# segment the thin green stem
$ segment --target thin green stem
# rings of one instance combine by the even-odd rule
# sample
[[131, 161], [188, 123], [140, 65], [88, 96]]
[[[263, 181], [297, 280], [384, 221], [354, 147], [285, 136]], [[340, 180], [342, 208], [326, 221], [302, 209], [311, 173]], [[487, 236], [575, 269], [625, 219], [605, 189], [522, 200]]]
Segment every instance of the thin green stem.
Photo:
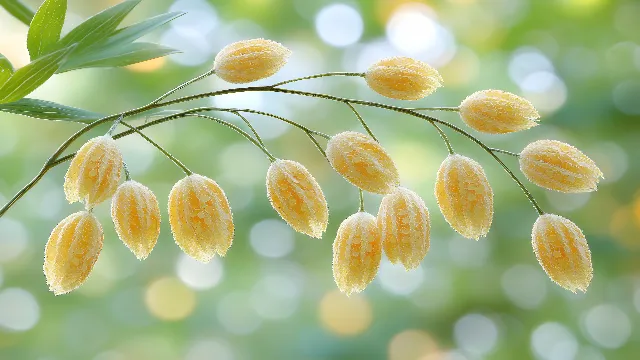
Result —
[[265, 145], [262, 139], [258, 133], [247, 118], [242, 115], [241, 113], [237, 112], [233, 112], [235, 115], [242, 119], [249, 128], [259, 143], [264, 147]]
[[347, 101], [345, 103], [352, 111], [360, 122], [367, 133], [377, 142], [378, 142], [378, 140], [369, 127], [365, 121], [359, 113], [351, 103]]
[[336, 76], [359, 77], [364, 77], [365, 75], [364, 73], [352, 72], [328, 72], [330, 73], [325, 73], [312, 75], [293, 79], [284, 81], [271, 85], [273, 87], [277, 87], [283, 85], [301, 81], [320, 78], [325, 77]]
[[520, 157], [520, 154], [513, 152], [501, 149], [495, 148], [489, 148], [492, 152], [496, 152], [501, 153], [512, 156], [516, 157]]
[[447, 136], [441, 128], [434, 122], [430, 122], [430, 123], [437, 131], [445, 143], [449, 153], [451, 155], [455, 153], [449, 140]]
[[317, 149], [328, 162], [328, 158], [327, 155], [325, 151], [322, 147], [314, 137], [312, 133], [308, 132], [305, 132], [306, 134], [313, 143]]
[[441, 111], [458, 112], [460, 111], [459, 107], [418, 107], [414, 108], [406, 108], [407, 110], [420, 111]]
[[212, 69], [205, 73], [185, 82], [169, 91], [156, 99], [148, 105], [154, 105], [159, 103], [163, 100], [176, 92], [181, 90], [194, 83], [204, 79], [214, 74], [216, 70]]
[[115, 120], [110, 128], [107, 132], [107, 136], [112, 136], [112, 135], [115, 131], [117, 127], [123, 119], [123, 116], [120, 116], [119, 118]]
[[210, 109], [216, 111], [237, 112], [252, 113], [274, 118], [280, 120], [289, 124], [306, 132], [316, 135], [320, 136], [326, 139], [330, 139], [330, 136], [321, 132], [310, 129], [296, 122], [274, 114], [257, 110], [249, 109], [234, 109], [214, 108]]
[[360, 187], [359, 190], [359, 210], [360, 212], [364, 212], [365, 211], [364, 204], [364, 198], [363, 191]]
[[127, 165], [126, 162], [123, 162], [123, 167], [125, 175], [125, 180], [130, 182], [131, 178], [130, 172]]

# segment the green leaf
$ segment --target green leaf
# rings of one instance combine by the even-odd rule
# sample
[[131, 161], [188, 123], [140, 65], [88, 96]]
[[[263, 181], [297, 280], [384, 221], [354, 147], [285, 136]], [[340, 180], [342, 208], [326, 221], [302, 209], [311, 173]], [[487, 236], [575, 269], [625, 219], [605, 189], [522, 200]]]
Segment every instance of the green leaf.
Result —
[[11, 63], [1, 54], [0, 55], [0, 87], [11, 77], [14, 72], [14, 69]]
[[67, 55], [73, 50], [75, 46], [71, 46], [57, 51], [42, 57], [17, 70], [0, 89], [0, 104], [19, 100], [33, 91], [53, 75], [61, 65]]
[[59, 47], [65, 47], [74, 44], [79, 44], [78, 49], [85, 48], [109, 37], [126, 16], [141, 0], [128, 0], [107, 9], [93, 16], [72, 30], [60, 40]]
[[14, 102], [0, 104], [0, 111], [22, 115], [34, 118], [61, 121], [70, 121], [84, 123], [90, 123], [104, 116], [90, 111], [62, 105], [57, 103], [36, 99], [24, 98]]
[[121, 44], [130, 43], [151, 32], [161, 26], [185, 14], [184, 12], [172, 12], [153, 17], [143, 21], [115, 31], [106, 41], [107, 45]]
[[61, 31], [65, 20], [65, 16], [67, 8], [67, 0], [46, 0], [40, 7], [33, 18], [30, 25], [27, 38], [27, 46], [32, 60], [36, 59], [41, 56], [46, 54], [53, 49], [60, 38]]
[[60, 70], [60, 72], [90, 67], [118, 67], [125, 66], [168, 55], [179, 52], [177, 50], [152, 43], [135, 42], [122, 46], [107, 48], [93, 53], [75, 57], [66, 62]]
[[13, 16], [28, 26], [34, 16], [33, 11], [25, 5], [19, 0], [0, 0], [0, 5], [8, 12]]

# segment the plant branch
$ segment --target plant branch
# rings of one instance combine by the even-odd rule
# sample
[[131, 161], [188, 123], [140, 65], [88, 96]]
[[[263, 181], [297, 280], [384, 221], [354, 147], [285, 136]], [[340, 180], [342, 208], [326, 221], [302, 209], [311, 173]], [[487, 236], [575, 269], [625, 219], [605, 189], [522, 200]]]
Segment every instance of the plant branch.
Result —
[[336, 76], [359, 77], [364, 77], [365, 75], [364, 73], [352, 72], [330, 72], [328, 73], [324, 73], [302, 77], [284, 81], [271, 85], [273, 87], [277, 87], [283, 85], [301, 81], [320, 78], [325, 77]]
[[351, 103], [347, 101], [348, 102], [344, 102], [352, 111], [360, 122], [367, 133], [377, 142], [378, 142], [378, 140], [369, 127], [365, 121], [359, 113]]
[[214, 74], [216, 70], [212, 69], [205, 73], [192, 79], [185, 82], [169, 91], [156, 99], [149, 104], [150, 105], [154, 105], [160, 103], [160, 102], [174, 93], [185, 88], [190, 85], [203, 79]]

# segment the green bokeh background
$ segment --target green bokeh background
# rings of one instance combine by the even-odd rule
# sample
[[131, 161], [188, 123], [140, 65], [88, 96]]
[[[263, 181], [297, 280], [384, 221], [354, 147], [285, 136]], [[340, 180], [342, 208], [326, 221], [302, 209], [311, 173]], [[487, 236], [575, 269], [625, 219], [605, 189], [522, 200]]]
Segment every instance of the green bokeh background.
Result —
[[[458, 237], [444, 222], [433, 197], [434, 173], [448, 152], [435, 131], [423, 121], [376, 109], [362, 108], [362, 114], [398, 164], [404, 185], [420, 193], [431, 210], [432, 226], [431, 250], [418, 270], [408, 274], [384, 260], [378, 277], [363, 294], [348, 300], [336, 294], [331, 271], [331, 244], [340, 221], [358, 209], [358, 192], [333, 172], [303, 133], [285, 127], [273, 119], [250, 116], [275, 156], [301, 161], [320, 181], [330, 205], [330, 226], [323, 240], [311, 239], [287, 230], [269, 205], [263, 182], [269, 163], [262, 153], [230, 130], [202, 119], [183, 119], [148, 129], [147, 133], [195, 171], [214, 179], [225, 189], [235, 213], [236, 235], [228, 255], [208, 266], [197, 266], [185, 259], [171, 237], [165, 209], [167, 194], [182, 172], [140, 138], [132, 136], [119, 141], [134, 178], [152, 188], [163, 207], [162, 235], [149, 258], [140, 263], [117, 238], [109, 216], [109, 203], [95, 208], [105, 230], [105, 246], [92, 276], [80, 289], [58, 298], [48, 291], [41, 269], [44, 243], [55, 224], [82, 206], [65, 204], [62, 186], [66, 165], [55, 168], [0, 221], [0, 359], [391, 359], [398, 360], [529, 359], [562, 360], [636, 359], [640, 357], [640, 254], [640, 201], [637, 196], [640, 128], [640, 2], [599, 0], [460, 0], [438, 1], [374, 0], [345, 1], [277, 0], [209, 0], [210, 4], [181, 18], [183, 40], [170, 44], [184, 51], [179, 57], [132, 68], [83, 70], [56, 76], [31, 96], [108, 114], [144, 105], [174, 86], [209, 69], [216, 52], [226, 44], [243, 38], [266, 37], [284, 43], [294, 51], [290, 64], [279, 74], [265, 83], [327, 71], [362, 71], [376, 58], [415, 51], [397, 44], [386, 25], [403, 11], [418, 14], [451, 34], [445, 53], [429, 46], [416, 56], [436, 62], [446, 86], [424, 100], [409, 104], [386, 100], [369, 90], [362, 80], [327, 78], [291, 86], [295, 88], [408, 106], [455, 106], [467, 95], [479, 89], [498, 88], [529, 97], [543, 113], [541, 125], [526, 132], [505, 136], [478, 136], [492, 146], [518, 152], [530, 141], [549, 138], [571, 142], [597, 161], [606, 177], [596, 194], [564, 195], [529, 186], [545, 210], [570, 218], [585, 231], [593, 255], [594, 279], [587, 293], [575, 295], [551, 283], [537, 263], [528, 238], [537, 215], [515, 184], [486, 153], [463, 137], [450, 133], [455, 150], [482, 162], [495, 191], [495, 218], [490, 234], [478, 242]], [[33, 177], [56, 147], [80, 127], [76, 124], [39, 120], [0, 113], [0, 199], [3, 203]], [[329, 134], [360, 127], [345, 105], [267, 93], [215, 100], [214, 105], [264, 108]], [[362, 15], [364, 33], [357, 43], [341, 48], [323, 42], [314, 23], [317, 12], [333, 3], [345, 3]], [[0, 51], [18, 66], [26, 62], [26, 27], [0, 9]], [[70, 25], [116, 2], [70, 0]], [[434, 36], [407, 17], [395, 22], [399, 34], [416, 40], [416, 49]], [[173, 2], [144, 0], [125, 22], [133, 22], [168, 10]], [[183, 92], [190, 93], [231, 86], [218, 79], [206, 79]], [[160, 305], [160, 311], [185, 310], [184, 318], [166, 321], [149, 305], [164, 300], [174, 304]], [[165, 25], [150, 41], [176, 40], [176, 29]], [[380, 196], [366, 195], [366, 211], [376, 214]], [[442, 113], [440, 118], [460, 125], [457, 114]], [[508, 156], [505, 160], [515, 171], [519, 164]], [[213, 103], [208, 99], [178, 108]], [[91, 133], [94, 137], [106, 132], [106, 126]], [[355, 334], [344, 335], [347, 328], [356, 328]]]

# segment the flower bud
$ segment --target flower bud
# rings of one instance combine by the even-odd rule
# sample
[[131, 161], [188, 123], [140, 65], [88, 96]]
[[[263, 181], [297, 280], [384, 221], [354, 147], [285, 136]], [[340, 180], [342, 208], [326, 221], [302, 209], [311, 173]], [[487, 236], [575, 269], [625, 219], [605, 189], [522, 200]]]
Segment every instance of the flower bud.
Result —
[[537, 121], [540, 117], [534, 106], [527, 100], [512, 93], [497, 90], [481, 90], [470, 95], [461, 102], [459, 109], [460, 115], [462, 119], [468, 126], [477, 131], [492, 134], [502, 134], [515, 132], [525, 130], [538, 125]]
[[378, 61], [369, 68], [365, 74], [365, 79], [370, 88], [381, 95], [390, 98], [402, 100], [418, 100], [431, 94], [438, 88], [442, 86], [442, 79], [438, 71], [429, 65], [421, 61], [406, 57], [393, 57]]
[[110, 136], [106, 135], [93, 138], [83, 145], [78, 151], [73, 159], [65, 176], [64, 189], [67, 200], [71, 203], [83, 201], [88, 209], [90, 209], [112, 196], [117, 188], [120, 178], [123, 165], [122, 155], [115, 141]]
[[367, 212], [359, 212], [350, 216], [342, 222], [337, 232], [336, 238], [333, 244], [333, 273], [335, 282], [340, 290], [348, 295], [354, 292], [361, 292], [376, 276], [381, 257], [381, 241], [375, 217]]
[[77, 288], [85, 282], [93, 268], [103, 246], [103, 230], [97, 219], [91, 212], [82, 211], [73, 214], [62, 220], [53, 230], [46, 245], [43, 270], [50, 289], [56, 295], [65, 294]]
[[315, 179], [304, 166], [295, 161], [278, 159], [272, 163], [268, 170], [266, 183], [268, 196], [272, 206], [278, 213], [294, 230], [312, 237], [321, 238], [328, 224], [328, 208], [326, 200], [320, 186]]
[[527, 145], [520, 155], [519, 159], [521, 171], [534, 184], [547, 189], [568, 193], [575, 193], [596, 191], [599, 178], [603, 178], [603, 173], [592, 160], [575, 147], [559, 141], [551, 140], [540, 140]]
[[224, 80], [231, 83], [248, 83], [263, 79], [271, 76], [278, 72], [286, 63], [291, 51], [278, 42], [262, 39], [256, 39], [240, 41], [225, 46], [216, 56], [214, 62], [214, 66], [215, 74]]
[[437, 174], [435, 190], [435, 195], [440, 209], [443, 215], [452, 228], [464, 237], [477, 240], [488, 233], [492, 222], [493, 212], [493, 193], [484, 171], [479, 163], [467, 157], [455, 154], [447, 157], [440, 166]]
[[424, 202], [415, 192], [399, 186], [396, 191], [383, 197], [377, 217], [377, 222], [384, 250], [391, 263], [402, 263], [406, 270], [416, 269], [426, 255], [430, 244], [430, 222], [428, 210]]
[[227, 199], [223, 191], [215, 181], [201, 175], [193, 174], [184, 178], [174, 185], [169, 195], [168, 205], [170, 225], [175, 241], [186, 254], [197, 260], [205, 263], [211, 260], [216, 253], [221, 256], [225, 255], [232, 243], [234, 232], [234, 227], [231, 210]]
[[560, 286], [575, 293], [577, 289], [585, 292], [592, 279], [592, 268], [590, 251], [585, 237], [576, 224], [561, 216], [550, 214], [543, 214], [537, 219], [532, 229], [532, 245], [538, 261], [550, 278]]
[[135, 255], [138, 259], [142, 260], [146, 258], [154, 247], [159, 237], [161, 216], [158, 202], [155, 196], [149, 188], [135, 181], [129, 180], [120, 185], [117, 189], [112, 199], [111, 214], [117, 234], [123, 242]]
[[333, 168], [348, 181], [357, 187], [373, 193], [386, 194], [393, 192], [399, 184], [399, 174], [393, 161], [381, 145], [369, 136], [358, 132], [347, 131], [337, 134], [330, 139], [327, 145], [326, 154]]

